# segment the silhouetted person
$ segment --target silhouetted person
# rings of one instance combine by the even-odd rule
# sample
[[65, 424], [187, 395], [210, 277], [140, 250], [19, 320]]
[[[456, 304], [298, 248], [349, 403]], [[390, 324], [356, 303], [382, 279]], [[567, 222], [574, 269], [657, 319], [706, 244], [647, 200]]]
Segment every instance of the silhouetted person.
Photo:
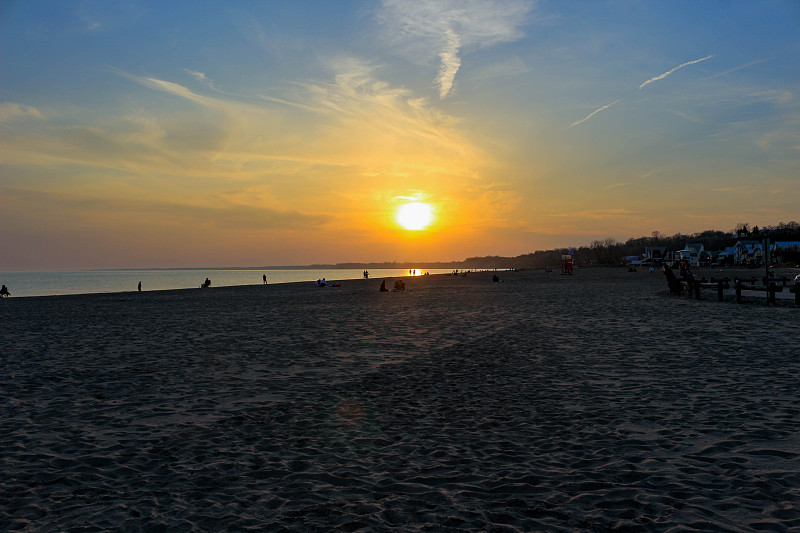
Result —
[[388, 290], [386, 287], [386, 282], [387, 281], [383, 280], [380, 286], [380, 292], [388, 292]]
[[695, 278], [692, 273], [688, 262], [683, 262], [680, 269], [680, 273], [682, 278], [687, 281], [691, 281]]
[[142, 284], [140, 280], [137, 287], [139, 292], [141, 292], [142, 288]]
[[4, 284], [3, 284], [1, 289], [0, 287], [0, 297], [9, 297], [10, 295], [10, 293], [6, 285]]
[[365, 270], [363, 274], [364, 275], [364, 279], [368, 279], [369, 277], [369, 272]]
[[266, 284], [267, 284], [267, 279], [265, 273], [263, 276], [263, 283]]
[[495, 274], [494, 273], [492, 280], [494, 282], [498, 282], [500, 281], [499, 277]]
[[206, 278], [204, 282], [201, 286], [201, 288], [206, 288], [210, 287], [211, 283], [211, 280], [208, 278]]
[[667, 280], [670, 293], [677, 295], [680, 295], [681, 291], [681, 285], [680, 281], [674, 274], [672, 270], [668, 265], [664, 265], [664, 273]]
[[399, 279], [395, 281], [394, 288], [395, 291], [404, 291], [405, 289], [405, 285], [402, 279]]

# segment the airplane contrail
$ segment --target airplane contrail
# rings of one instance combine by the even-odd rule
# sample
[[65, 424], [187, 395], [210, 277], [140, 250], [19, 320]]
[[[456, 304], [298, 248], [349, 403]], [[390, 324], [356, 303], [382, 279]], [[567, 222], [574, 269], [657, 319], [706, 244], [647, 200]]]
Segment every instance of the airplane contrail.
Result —
[[704, 61], [714, 57], [712, 54], [703, 58], [698, 59], [686, 62], [675, 67], [668, 71], [664, 73], [647, 80], [640, 85], [638, 89], [641, 89], [647, 85], [654, 82], [665, 78], [674, 72], [684, 67]]
[[597, 109], [588, 115], [584, 118], [578, 121], [572, 123], [570, 126], [571, 127], [575, 126], [587, 121], [595, 115], [609, 108], [614, 105], [620, 101], [620, 99], [618, 99], [613, 102], [609, 104], [603, 106]]

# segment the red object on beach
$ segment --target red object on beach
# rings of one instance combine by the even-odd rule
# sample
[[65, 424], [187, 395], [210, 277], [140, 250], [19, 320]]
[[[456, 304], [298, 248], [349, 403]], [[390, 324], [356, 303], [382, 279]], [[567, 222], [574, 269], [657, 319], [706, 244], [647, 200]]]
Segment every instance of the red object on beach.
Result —
[[572, 275], [573, 267], [573, 254], [569, 253], [570, 254], [562, 254], [562, 266], [561, 275]]

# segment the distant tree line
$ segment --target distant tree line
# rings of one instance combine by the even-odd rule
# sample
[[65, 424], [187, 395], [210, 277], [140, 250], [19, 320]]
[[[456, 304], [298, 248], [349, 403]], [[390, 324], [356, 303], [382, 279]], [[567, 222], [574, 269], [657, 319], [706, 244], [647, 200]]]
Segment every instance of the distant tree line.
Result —
[[[740, 240], [762, 240], [768, 237], [772, 242], [781, 241], [800, 241], [800, 223], [792, 221], [762, 228], [745, 223], [738, 224], [736, 228], [729, 231], [709, 230], [692, 234], [676, 234], [668, 236], [655, 231], [648, 237], [631, 238], [624, 242], [611, 238], [596, 240], [587, 245], [577, 247], [541, 250], [513, 257], [495, 256], [470, 257], [462, 261], [440, 262], [392, 262], [320, 264], [305, 266], [281, 267], [279, 268], [335, 268], [358, 269], [473, 269], [560, 268], [562, 255], [571, 251], [574, 255], [575, 264], [583, 266], [587, 265], [610, 266], [620, 265], [624, 257], [642, 255], [647, 247], [662, 247], [672, 251], [683, 250], [687, 243], [702, 243], [705, 250], [720, 251], [733, 246]], [[800, 252], [790, 252], [784, 254], [784, 261], [793, 264], [800, 264]]]
[[[684, 249], [686, 243], [702, 243], [706, 250], [720, 251], [733, 246], [740, 240], [762, 240], [768, 237], [772, 242], [781, 241], [800, 241], [800, 223], [792, 221], [762, 228], [744, 223], [738, 224], [736, 228], [730, 231], [708, 230], [698, 233], [667, 236], [655, 231], [648, 237], [631, 238], [624, 242], [611, 238], [596, 240], [587, 245], [579, 247], [537, 251], [515, 257], [506, 257], [492, 256], [467, 258], [463, 263], [463, 267], [480, 269], [489, 268], [554, 268], [560, 266], [562, 254], [572, 251], [575, 257], [576, 264], [613, 266], [621, 264], [623, 257], [641, 255], [647, 247], [663, 247], [673, 251]], [[793, 263], [800, 263], [800, 252], [788, 252], [784, 259]]]

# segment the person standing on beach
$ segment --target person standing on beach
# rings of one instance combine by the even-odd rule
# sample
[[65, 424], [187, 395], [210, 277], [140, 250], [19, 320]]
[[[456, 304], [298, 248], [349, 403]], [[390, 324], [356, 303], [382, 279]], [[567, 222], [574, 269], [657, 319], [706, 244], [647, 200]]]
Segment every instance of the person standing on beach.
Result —
[[142, 284], [140, 280], [138, 283], [138, 292], [141, 292], [142, 290]]
[[265, 273], [263, 276], [263, 282], [266, 286], [267, 282], [267, 279]]

